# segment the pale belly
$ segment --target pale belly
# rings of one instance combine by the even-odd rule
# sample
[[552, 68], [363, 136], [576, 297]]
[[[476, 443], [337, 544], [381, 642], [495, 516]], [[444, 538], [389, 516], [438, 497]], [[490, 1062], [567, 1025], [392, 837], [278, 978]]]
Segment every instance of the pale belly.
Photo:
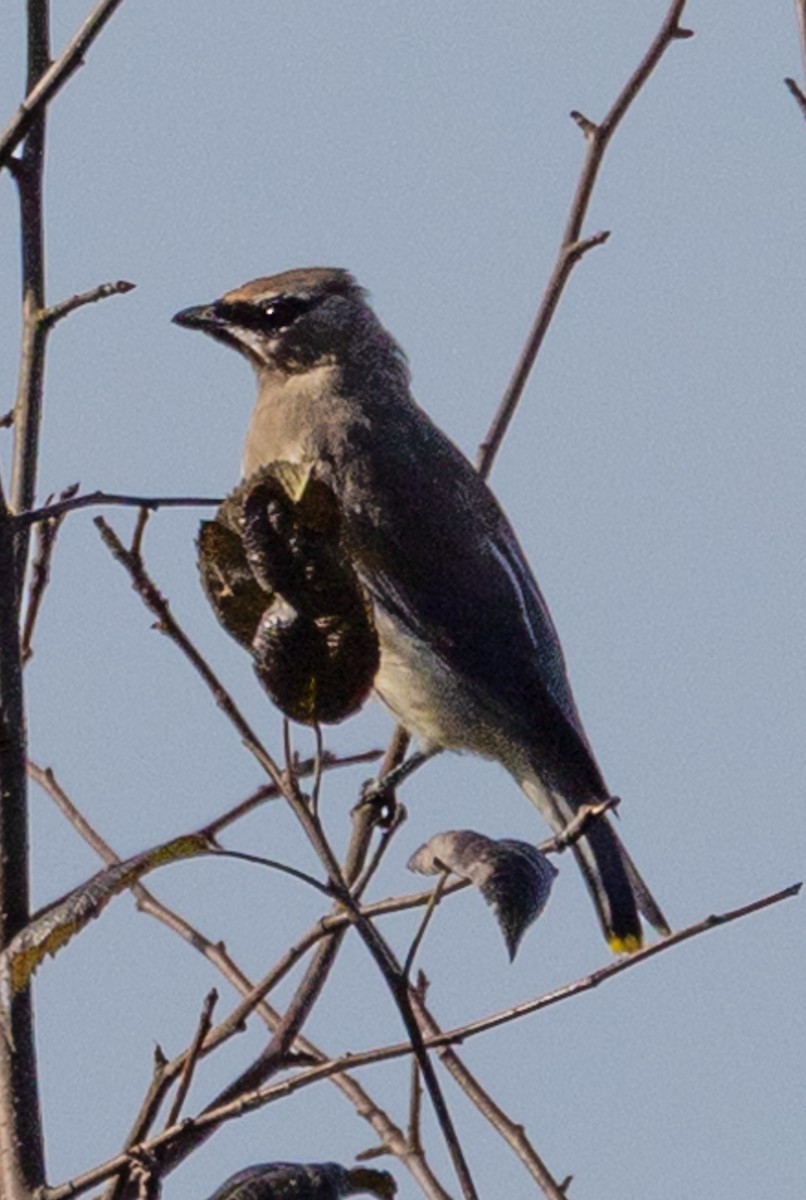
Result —
[[518, 756], [508, 737], [501, 733], [499, 725], [480, 705], [471, 691], [431, 653], [424, 643], [406, 633], [384, 611], [375, 608], [375, 621], [381, 644], [381, 665], [374, 684], [377, 694], [394, 715], [421, 743], [423, 748], [445, 748], [457, 751], [466, 751], [501, 761], [506, 767]]

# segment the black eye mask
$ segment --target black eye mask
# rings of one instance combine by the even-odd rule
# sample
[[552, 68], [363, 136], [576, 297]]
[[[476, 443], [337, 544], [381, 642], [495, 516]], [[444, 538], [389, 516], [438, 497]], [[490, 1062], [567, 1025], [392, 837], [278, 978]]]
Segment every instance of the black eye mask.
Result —
[[288, 328], [303, 314], [314, 306], [315, 301], [292, 296], [279, 296], [264, 305], [242, 301], [225, 302], [220, 300], [214, 307], [214, 315], [227, 323], [269, 334], [276, 333]]

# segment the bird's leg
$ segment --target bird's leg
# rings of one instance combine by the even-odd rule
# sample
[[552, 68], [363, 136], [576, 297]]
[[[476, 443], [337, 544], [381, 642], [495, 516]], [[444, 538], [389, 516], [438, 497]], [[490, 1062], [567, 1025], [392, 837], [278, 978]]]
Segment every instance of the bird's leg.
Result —
[[396, 801], [395, 793], [398, 786], [426, 762], [440, 752], [442, 748], [437, 746], [415, 752], [385, 775], [366, 781], [361, 790], [361, 804], [378, 804], [389, 811], [384, 813], [383, 824], [387, 823], [393, 818]]

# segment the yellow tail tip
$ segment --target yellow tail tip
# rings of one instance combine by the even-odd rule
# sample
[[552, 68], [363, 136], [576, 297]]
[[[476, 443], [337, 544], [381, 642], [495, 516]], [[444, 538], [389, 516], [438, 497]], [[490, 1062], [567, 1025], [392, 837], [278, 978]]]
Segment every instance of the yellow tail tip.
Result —
[[612, 952], [616, 954], [628, 954], [638, 952], [642, 947], [642, 939], [640, 934], [630, 934], [625, 936], [611, 935], [608, 938], [608, 943]]

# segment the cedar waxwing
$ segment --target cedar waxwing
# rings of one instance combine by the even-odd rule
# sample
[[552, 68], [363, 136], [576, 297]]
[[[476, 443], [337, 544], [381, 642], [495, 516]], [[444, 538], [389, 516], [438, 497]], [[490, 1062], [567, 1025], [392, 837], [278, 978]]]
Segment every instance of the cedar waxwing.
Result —
[[[568, 679], [560, 644], [549, 611], [505, 514], [473, 466], [412, 399], [404, 354], [376, 317], [350, 273], [337, 269], [311, 267], [256, 280], [229, 292], [210, 305], [183, 310], [173, 318], [180, 325], [201, 330], [237, 349], [250, 361], [257, 375], [258, 397], [246, 437], [243, 476], [278, 460], [306, 465], [332, 491], [340, 505], [344, 546], [372, 603], [382, 655], [374, 689], [395, 716], [425, 747], [469, 751], [501, 762], [556, 832], [563, 830], [581, 806], [610, 795], [584, 732]], [[633, 951], [642, 945], [639, 911], [664, 935], [670, 929], [606, 816], [595, 819], [573, 848], [609, 944], [615, 952]]]

